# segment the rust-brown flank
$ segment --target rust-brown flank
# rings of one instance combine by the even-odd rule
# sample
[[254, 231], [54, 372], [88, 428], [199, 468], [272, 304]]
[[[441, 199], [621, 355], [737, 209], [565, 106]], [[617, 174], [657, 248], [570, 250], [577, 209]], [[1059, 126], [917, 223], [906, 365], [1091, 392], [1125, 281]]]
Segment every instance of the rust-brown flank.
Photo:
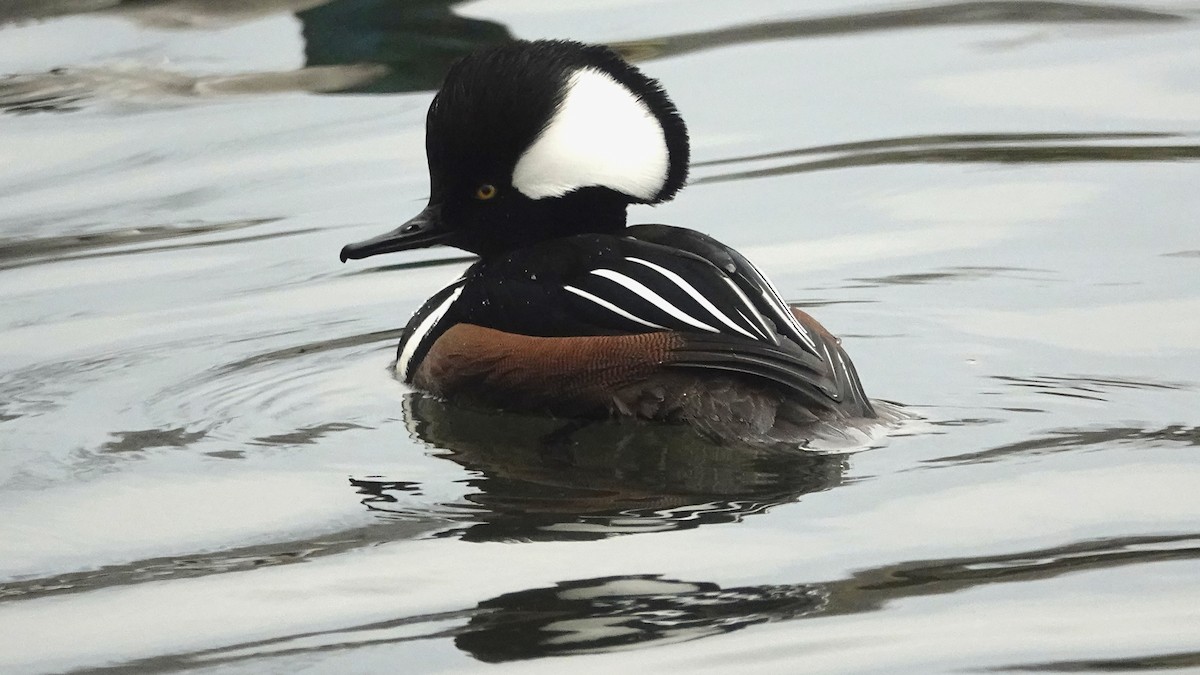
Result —
[[795, 306], [790, 306], [789, 308], [797, 319], [805, 328], [822, 336], [835, 345], [841, 342], [840, 341], [812, 316]]
[[564, 414], [607, 414], [612, 409], [612, 392], [654, 374], [669, 357], [669, 352], [682, 344], [681, 336], [668, 332], [618, 336], [534, 337], [512, 334], [471, 324], [457, 324], [439, 337], [416, 371], [413, 381], [416, 386], [441, 396], [474, 399], [507, 409], [543, 409]]

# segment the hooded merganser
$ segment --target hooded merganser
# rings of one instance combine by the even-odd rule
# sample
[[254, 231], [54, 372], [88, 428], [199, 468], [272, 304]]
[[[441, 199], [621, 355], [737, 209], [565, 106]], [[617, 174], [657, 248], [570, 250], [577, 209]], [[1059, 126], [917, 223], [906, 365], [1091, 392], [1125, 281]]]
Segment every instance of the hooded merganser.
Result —
[[742, 255], [700, 232], [663, 225], [626, 226], [626, 207], [633, 203], [656, 204], [671, 199], [686, 181], [690, 148], [685, 124], [660, 86], [607, 48], [566, 41], [521, 41], [477, 51], [452, 66], [428, 110], [426, 146], [431, 185], [429, 205], [392, 233], [343, 247], [341, 261], [444, 243], [480, 255], [480, 260], [424, 304], [410, 319], [398, 348], [395, 371], [403, 381], [438, 396], [519, 411], [538, 411], [573, 417], [623, 416], [686, 423], [716, 438], [761, 443], [803, 441], [813, 421], [876, 415], [840, 342], [805, 312], [789, 307], [768, 280]]

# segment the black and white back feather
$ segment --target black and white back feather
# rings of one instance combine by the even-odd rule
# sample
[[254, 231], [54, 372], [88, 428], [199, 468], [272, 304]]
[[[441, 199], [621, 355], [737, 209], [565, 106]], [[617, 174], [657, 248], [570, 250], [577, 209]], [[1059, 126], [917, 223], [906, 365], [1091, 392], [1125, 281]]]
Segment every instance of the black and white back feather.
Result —
[[623, 235], [577, 235], [519, 250], [502, 259], [478, 264], [430, 300], [412, 319], [399, 348], [397, 370], [408, 380], [425, 352], [443, 331], [457, 323], [470, 323], [507, 332], [544, 337], [616, 335], [674, 331], [687, 337], [664, 366], [671, 369], [714, 371], [768, 381], [811, 409], [870, 411], [870, 406], [839, 343], [826, 333], [804, 325], [756, 267], [738, 253], [700, 232], [661, 225], [641, 225], [628, 228]]

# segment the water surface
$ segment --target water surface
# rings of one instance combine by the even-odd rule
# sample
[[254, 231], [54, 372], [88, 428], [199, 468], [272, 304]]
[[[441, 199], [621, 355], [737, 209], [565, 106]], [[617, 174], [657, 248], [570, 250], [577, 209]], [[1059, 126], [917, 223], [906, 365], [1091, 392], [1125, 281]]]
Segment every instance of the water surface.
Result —
[[[1200, 198], [1200, 5], [1025, 2], [902, 3], [629, 1], [568, 3], [317, 0], [90, 2], [8, 2], [0, 10], [0, 589], [0, 671], [335, 672], [411, 671], [768, 672], [1159, 671], [1200, 667], [1200, 430]], [[612, 43], [667, 87], [691, 126], [693, 184], [669, 205], [631, 209], [632, 222], [669, 222], [709, 232], [755, 259], [786, 295], [843, 337], [871, 395], [898, 402], [923, 419], [851, 454], [755, 453], [716, 446], [677, 428], [602, 424], [563, 439], [555, 421], [461, 409], [406, 390], [385, 369], [407, 316], [470, 262], [455, 250], [435, 249], [341, 266], [340, 245], [386, 230], [418, 210], [428, 192], [423, 153], [424, 110], [448, 62], [478, 45], [545, 36]]]

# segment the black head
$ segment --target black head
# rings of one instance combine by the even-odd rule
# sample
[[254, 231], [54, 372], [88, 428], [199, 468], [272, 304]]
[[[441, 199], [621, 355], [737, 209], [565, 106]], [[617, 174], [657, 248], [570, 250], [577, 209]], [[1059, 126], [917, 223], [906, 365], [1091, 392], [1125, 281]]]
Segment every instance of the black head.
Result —
[[421, 213], [390, 234], [343, 247], [341, 260], [444, 243], [487, 256], [538, 241], [585, 232], [616, 232], [625, 226], [625, 208], [632, 203], [657, 203], [671, 199], [686, 181], [689, 149], [686, 127], [661, 87], [606, 47], [566, 41], [521, 41], [476, 51], [453, 66], [428, 110], [426, 146], [431, 185], [430, 203]]

